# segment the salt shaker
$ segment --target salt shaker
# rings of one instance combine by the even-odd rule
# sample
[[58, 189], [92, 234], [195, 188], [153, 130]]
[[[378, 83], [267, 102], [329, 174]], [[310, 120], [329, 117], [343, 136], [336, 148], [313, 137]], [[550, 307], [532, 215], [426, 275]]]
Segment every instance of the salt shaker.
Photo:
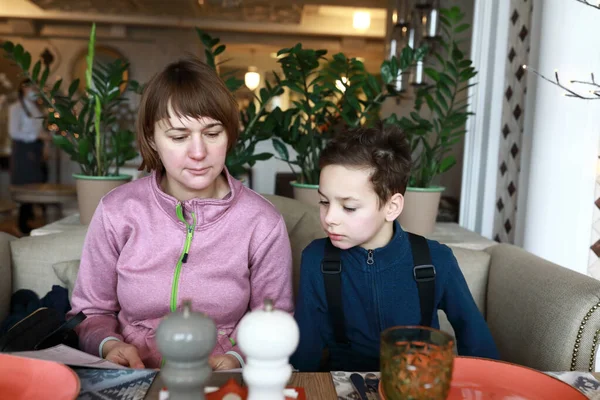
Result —
[[286, 312], [275, 309], [271, 300], [267, 299], [264, 303], [264, 308], [255, 310], [245, 315], [239, 323], [237, 339], [241, 350], [246, 356], [246, 363], [242, 372], [243, 378], [248, 388], [248, 400], [284, 400], [284, 389], [292, 374], [292, 368], [289, 362], [289, 358], [297, 348], [299, 340], [299, 331], [298, 326], [292, 315]]
[[191, 301], [184, 301], [182, 311], [169, 314], [160, 324], [156, 333], [156, 337], [158, 348], [163, 358], [164, 364], [161, 370], [161, 376], [169, 391], [169, 400], [205, 400], [204, 389], [205, 384], [212, 373], [212, 369], [208, 363], [208, 359], [216, 343], [216, 327], [213, 321], [204, 314], [191, 311]]

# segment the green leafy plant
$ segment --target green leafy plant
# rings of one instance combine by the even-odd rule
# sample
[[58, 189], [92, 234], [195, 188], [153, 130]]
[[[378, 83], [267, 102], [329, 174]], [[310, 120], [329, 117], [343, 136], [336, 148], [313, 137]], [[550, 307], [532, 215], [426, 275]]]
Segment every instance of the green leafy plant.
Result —
[[436, 63], [426, 67], [423, 71], [434, 83], [417, 91], [414, 108], [409, 117], [398, 118], [393, 114], [386, 122], [397, 124], [408, 134], [413, 154], [413, 167], [409, 183], [411, 187], [427, 188], [434, 185], [436, 177], [447, 171], [456, 164], [456, 159], [450, 152], [460, 141], [465, 133], [465, 123], [472, 113], [468, 111], [468, 99], [466, 91], [472, 86], [469, 82], [477, 73], [472, 63], [459, 48], [460, 34], [470, 28], [470, 24], [462, 23], [464, 15], [457, 6], [449, 9], [440, 9], [442, 37], [431, 53]]
[[[273, 126], [271, 119], [266, 120], [268, 103], [275, 97], [284, 93], [279, 81], [274, 87], [266, 80], [265, 87], [260, 89], [258, 95], [253, 94], [255, 101], [251, 102], [247, 108], [240, 111], [240, 121], [242, 126], [236, 146], [227, 154], [226, 165], [230, 173], [234, 176], [241, 176], [246, 172], [246, 168], [251, 167], [258, 161], [271, 159], [273, 154], [267, 152], [255, 153], [256, 146], [259, 142], [270, 139]], [[220, 44], [220, 39], [214, 38], [200, 29], [196, 29], [197, 33], [205, 48], [205, 55], [207, 64], [217, 71], [230, 91], [234, 93], [244, 85], [243, 81], [231, 75], [235, 72], [220, 75], [218, 67], [228, 60], [217, 63], [218, 56], [224, 53], [227, 45]]]
[[[323, 127], [333, 120], [333, 115], [335, 108], [333, 101], [333, 95], [336, 90], [334, 83], [324, 82], [323, 78], [319, 73], [320, 61], [327, 52], [323, 50], [303, 49], [300, 43], [293, 48], [280, 50], [277, 56], [284, 56], [278, 60], [282, 70], [284, 78], [282, 85], [288, 88], [297, 97], [293, 101], [295, 107], [284, 111], [274, 110], [271, 118], [275, 123], [273, 144], [281, 159], [288, 163], [293, 170], [292, 165], [297, 165], [301, 171], [298, 181], [305, 183], [312, 183], [315, 177], [314, 172], [314, 167], [318, 162], [319, 154], [329, 136], [325, 135]], [[289, 145], [297, 152], [296, 160], [291, 160], [285, 143]]]
[[[279, 50], [281, 72], [272, 72], [274, 84], [270, 84], [268, 78], [253, 102], [241, 112], [242, 128], [237, 146], [228, 154], [227, 165], [231, 173], [237, 172], [242, 173], [246, 166], [252, 166], [257, 161], [272, 158], [272, 153], [254, 153], [256, 144], [271, 138], [279, 159], [285, 161], [298, 176], [298, 182], [313, 184], [318, 182], [319, 175], [318, 160], [321, 152], [332, 135], [346, 125], [357, 126], [377, 119], [380, 106], [387, 97], [400, 95], [394, 89], [402, 70], [406, 70], [417, 58], [423, 57], [425, 49], [414, 50], [406, 48], [399, 59], [393, 58], [382, 63], [383, 82], [378, 81], [375, 77], [367, 72], [362, 62], [341, 53], [334, 55], [330, 61], [325, 57], [327, 50], [303, 49], [300, 43], [292, 48]], [[220, 65], [228, 61], [217, 62], [218, 57], [224, 54], [226, 46], [217, 39], [198, 29], [196, 30], [205, 48], [206, 63], [218, 71]], [[269, 111], [268, 106], [272, 99], [284, 93], [286, 87], [294, 96], [293, 107], [282, 111], [278, 106]], [[233, 93], [244, 83], [224, 74], [220, 76]], [[297, 154], [293, 160], [286, 145], [295, 150]]]
[[[318, 162], [321, 152], [333, 135], [343, 128], [369, 124], [378, 118], [379, 108], [386, 98], [400, 96], [396, 89], [396, 84], [401, 75], [416, 59], [420, 59], [425, 54], [426, 48], [414, 50], [408, 47], [404, 49], [399, 59], [395, 57], [383, 62], [381, 66], [381, 81], [367, 71], [362, 62], [354, 58], [349, 58], [341, 53], [336, 54], [330, 59], [326, 59], [327, 50], [304, 49], [300, 43], [293, 47], [280, 50], [277, 55], [284, 56], [278, 60], [284, 75], [282, 85], [290, 89], [296, 99], [292, 101], [295, 107], [285, 111], [274, 110], [269, 116], [275, 119], [277, 127], [274, 132], [273, 144], [281, 159], [287, 162], [293, 170], [293, 165], [299, 166], [298, 182], [308, 184], [318, 184], [320, 172]], [[285, 143], [292, 147], [297, 153], [295, 160], [291, 159]]]
[[134, 81], [124, 82], [123, 76], [129, 64], [119, 59], [106, 65], [99, 64], [93, 65], [96, 34], [94, 23], [91, 29], [88, 47], [85, 93], [78, 93], [79, 79], [71, 82], [65, 94], [62, 90], [62, 79], [55, 82], [51, 88], [46, 87], [50, 69], [46, 65], [42, 71], [42, 61], [38, 61], [32, 66], [32, 55], [20, 45], [8, 41], [3, 44], [4, 55], [19, 67], [25, 77], [30, 79], [48, 111], [47, 122], [49, 129], [54, 132], [53, 143], [70, 155], [71, 159], [79, 164], [82, 175], [95, 176], [119, 175], [119, 168], [127, 161], [136, 157], [137, 153], [134, 143], [135, 134], [130, 130], [122, 127], [117, 115], [119, 107], [126, 106], [127, 99], [121, 91], [121, 86], [126, 83], [130, 90], [139, 91], [139, 85]]
[[[469, 24], [463, 23], [464, 15], [457, 7], [440, 10], [442, 37], [432, 49], [427, 45], [414, 49], [408, 46], [402, 49], [399, 56], [382, 61], [379, 78], [368, 72], [362, 62], [339, 53], [327, 58], [327, 50], [304, 49], [301, 44], [278, 51], [280, 73], [273, 72], [275, 86], [267, 85], [249, 108], [242, 112], [243, 136], [248, 141], [240, 145], [241, 152], [233, 158], [238, 163], [246, 163], [254, 148], [252, 144], [270, 137], [279, 159], [285, 161], [296, 174], [298, 183], [318, 184], [320, 172], [318, 162], [321, 153], [329, 140], [340, 131], [349, 127], [368, 126], [379, 119], [380, 106], [389, 98], [403, 98], [397, 89], [403, 74], [408, 74], [415, 63], [428, 61], [424, 72], [433, 82], [417, 89], [412, 110], [408, 117], [399, 118], [394, 113], [384, 122], [398, 125], [407, 133], [413, 152], [413, 165], [409, 185], [415, 187], [431, 187], [438, 176], [456, 164], [455, 158], [449, 153], [465, 133], [464, 125], [469, 116], [466, 92], [471, 85], [468, 81], [477, 74], [471, 62], [459, 48], [460, 34], [470, 28]], [[207, 62], [216, 69], [215, 59], [226, 49], [218, 40], [198, 31], [206, 49]], [[293, 107], [283, 110], [277, 107], [268, 112], [266, 105], [273, 97], [281, 94], [284, 87], [288, 89]], [[226, 81], [234, 91], [241, 86], [241, 82], [234, 86], [233, 81]], [[262, 152], [253, 160], [268, 159]], [[298, 154], [291, 158], [288, 146]]]

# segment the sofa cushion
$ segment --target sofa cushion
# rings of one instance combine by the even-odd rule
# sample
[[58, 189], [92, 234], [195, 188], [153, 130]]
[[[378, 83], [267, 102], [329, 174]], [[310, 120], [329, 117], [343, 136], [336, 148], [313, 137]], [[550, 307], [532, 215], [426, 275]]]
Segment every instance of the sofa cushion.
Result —
[[[455, 246], [449, 246], [452, 250], [455, 256], [477, 306], [483, 315], [486, 316], [486, 298], [490, 261], [490, 256], [487, 252], [462, 248]], [[454, 335], [454, 331], [451, 326], [444, 312], [439, 310], [438, 315], [441, 329]]]
[[300, 274], [301, 254], [304, 248], [308, 246], [313, 240], [325, 237], [325, 233], [320, 225], [319, 212], [318, 207], [305, 204], [293, 199], [275, 195], [266, 195], [262, 195], [273, 204], [283, 216], [285, 221], [291, 244], [293, 259], [293, 278], [294, 298], [297, 293], [299, 282]]
[[26, 237], [10, 242], [13, 268], [13, 281], [12, 292], [22, 289], [31, 289], [41, 297], [45, 296], [51, 289], [53, 285], [63, 285], [51, 266], [57, 263], [80, 258], [87, 228], [86, 226], [75, 226], [67, 231], [50, 235]]
[[71, 301], [73, 289], [76, 281], [79, 267], [80, 263], [80, 260], [74, 260], [64, 261], [57, 263], [53, 264], [52, 267], [56, 275], [62, 283], [62, 285], [68, 289], [69, 297], [69, 301]]

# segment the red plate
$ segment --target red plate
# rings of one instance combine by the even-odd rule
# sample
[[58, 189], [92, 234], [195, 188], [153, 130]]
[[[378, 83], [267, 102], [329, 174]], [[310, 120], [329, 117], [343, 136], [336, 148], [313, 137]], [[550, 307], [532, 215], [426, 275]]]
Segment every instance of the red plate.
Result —
[[0, 354], [0, 399], [23, 400], [43, 399], [64, 400], [71, 400], [76, 399], [80, 391], [80, 384], [78, 376], [69, 368], [64, 365], [54, 362], [14, 356], [7, 354]]
[[[571, 386], [557, 379], [536, 370], [510, 363], [485, 359], [469, 357], [455, 357], [454, 366], [450, 392], [446, 400], [486, 399], [545, 400], [550, 399], [573, 400], [587, 400], [586, 396]], [[385, 400], [380, 383], [379, 391], [383, 400]]]

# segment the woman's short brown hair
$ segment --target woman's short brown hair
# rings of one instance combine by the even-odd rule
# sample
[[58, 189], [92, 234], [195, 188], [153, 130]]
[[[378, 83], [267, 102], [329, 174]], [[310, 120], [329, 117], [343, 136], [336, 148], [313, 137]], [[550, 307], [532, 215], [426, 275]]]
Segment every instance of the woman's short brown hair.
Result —
[[394, 125], [387, 125], [380, 121], [373, 127], [361, 127], [349, 129], [338, 133], [327, 145], [320, 156], [319, 166], [322, 169], [329, 165], [340, 165], [352, 168], [366, 168], [372, 170], [371, 182], [382, 207], [396, 192], [404, 195], [411, 172], [411, 155], [410, 146], [404, 132]]
[[141, 98], [137, 122], [137, 140], [143, 161], [138, 170], [162, 170], [162, 163], [157, 152], [150, 146], [154, 141], [155, 123], [163, 119], [173, 117], [169, 113], [169, 106], [178, 116], [195, 118], [210, 117], [222, 123], [228, 138], [228, 150], [234, 147], [239, 135], [239, 114], [237, 102], [222, 80], [211, 67], [195, 57], [189, 57], [170, 64], [161, 72], [154, 75], [145, 87]]

